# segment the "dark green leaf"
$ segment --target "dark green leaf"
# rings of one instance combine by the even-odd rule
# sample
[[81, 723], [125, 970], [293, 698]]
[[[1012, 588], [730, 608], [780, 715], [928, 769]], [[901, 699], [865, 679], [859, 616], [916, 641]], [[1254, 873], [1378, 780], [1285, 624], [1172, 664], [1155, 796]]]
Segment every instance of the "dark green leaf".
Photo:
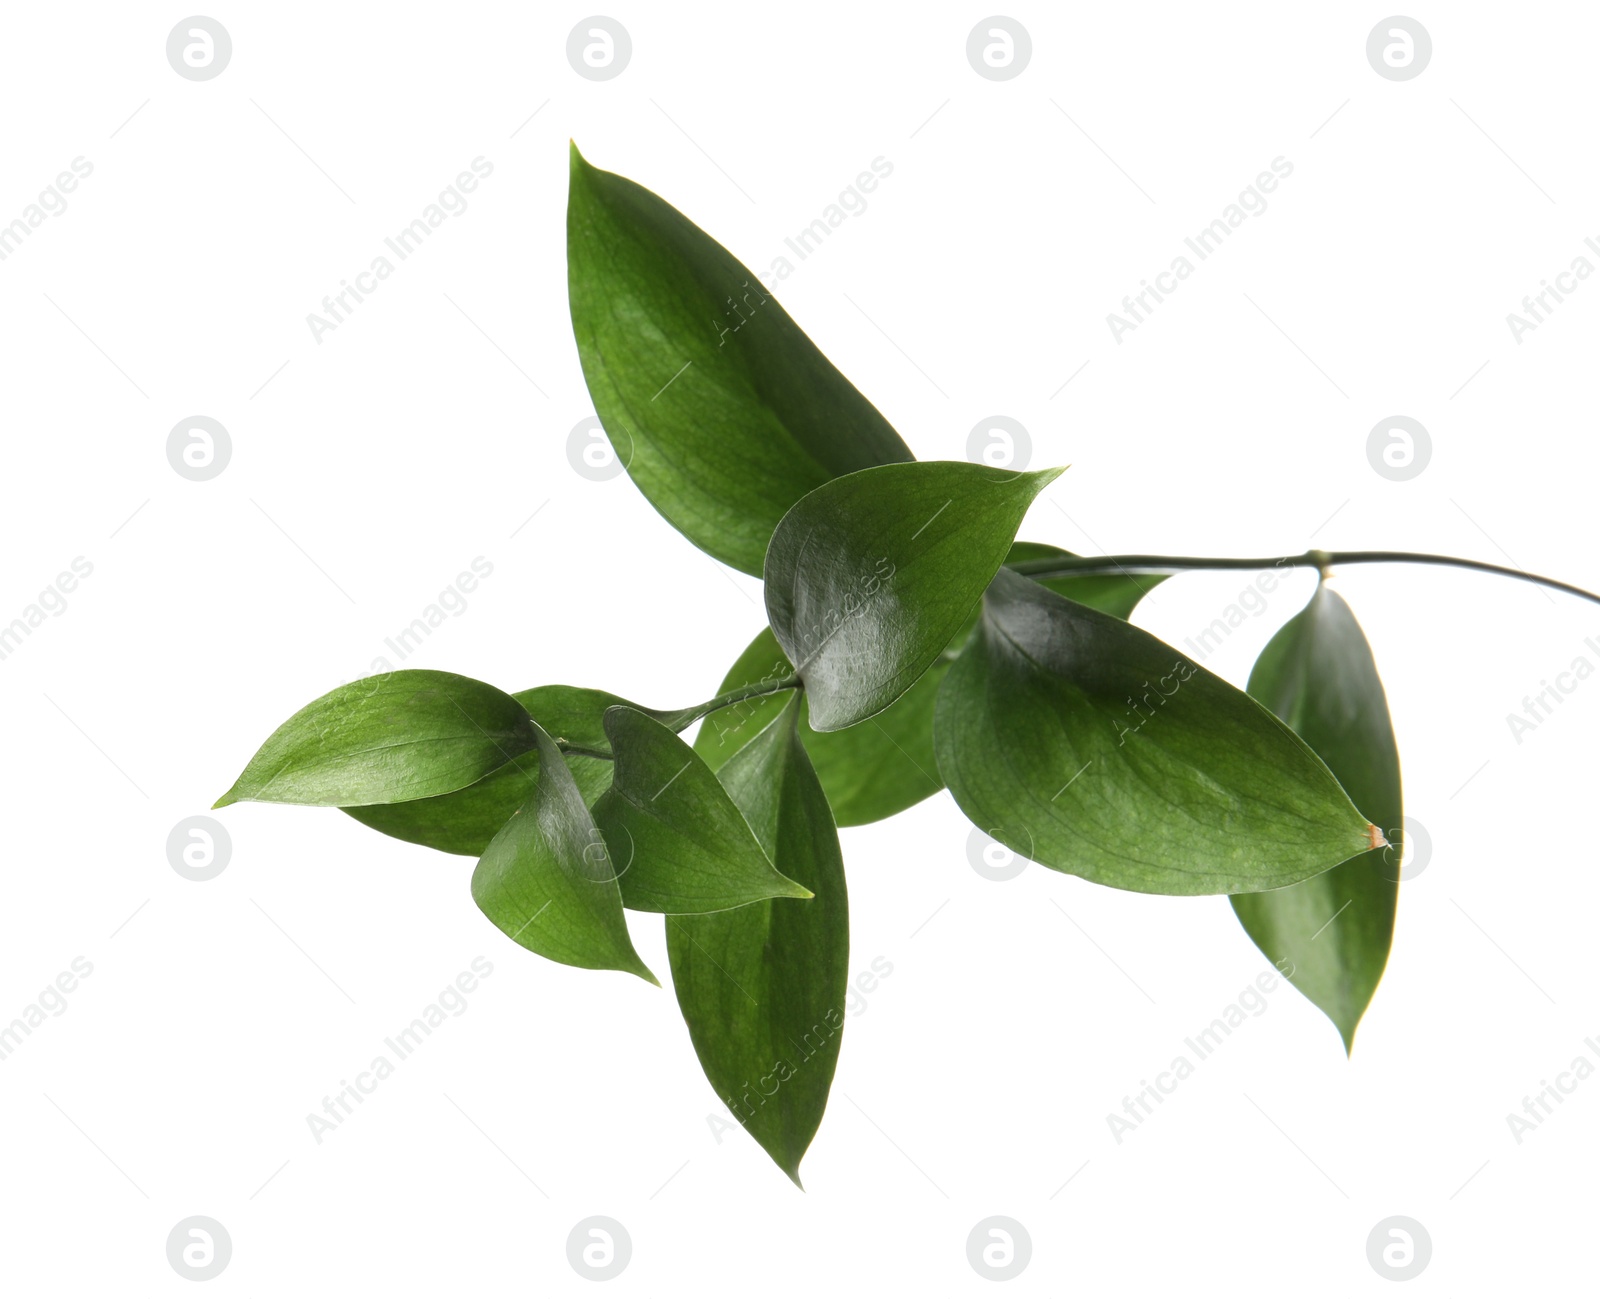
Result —
[[517, 700], [494, 687], [469, 678], [439, 671], [403, 670], [369, 677], [340, 687], [301, 709], [268, 738], [233, 786], [215, 805], [219, 807], [246, 800], [326, 806], [392, 803], [429, 797], [462, 789], [534, 747], [534, 729], [526, 711]]
[[796, 735], [799, 702], [791, 696], [772, 720], [723, 765], [720, 776], [767, 853], [783, 872], [815, 892], [809, 903], [778, 899], [707, 916], [668, 916], [668, 950], [677, 997], [705, 1075], [729, 1109], [798, 1186], [799, 1165], [825, 1110], [840, 1044], [848, 979], [848, 909], [840, 849], [826, 798]]
[[1273, 637], [1255, 664], [1249, 683], [1249, 692], [1283, 719], [1327, 764], [1363, 813], [1386, 830], [1392, 846], [1363, 853], [1312, 879], [1270, 892], [1235, 895], [1231, 901], [1246, 931], [1268, 958], [1289, 971], [1290, 980], [1335, 1023], [1349, 1052], [1355, 1032], [1382, 975], [1389, 953], [1396, 909], [1403, 822], [1399, 760], [1384, 690], [1368, 644], [1346, 602], [1321, 584], [1308, 605]]
[[621, 896], [606, 846], [561, 755], [548, 735], [534, 724], [538, 748], [524, 760], [534, 779], [526, 800], [492, 839], [472, 874], [472, 894], [478, 906], [499, 929], [523, 947], [561, 963], [583, 968], [623, 970], [657, 983], [634, 949], [624, 919]]
[[695, 544], [733, 567], [759, 576], [768, 540], [779, 519], [803, 494], [832, 477], [869, 466], [913, 459], [909, 450], [885, 419], [827, 360], [747, 268], [668, 203], [630, 180], [591, 167], [572, 147], [568, 216], [569, 297], [574, 330], [587, 385], [612, 446], [651, 505]]
[[768, 549], [765, 573], [766, 605], [776, 638], [806, 684], [811, 724], [818, 731], [840, 730], [879, 713], [908, 690], [937, 659], [963, 625], [1008, 552], [1018, 526], [1037, 493], [1061, 471], [1018, 473], [962, 462], [931, 462], [876, 467], [835, 479], [807, 495], [784, 516]]
[[1166, 894], [1237, 893], [1280, 887], [1313, 876], [1373, 846], [1376, 833], [1308, 745], [1260, 704], [1140, 629], [1053, 593], [1027, 579], [1003, 570], [986, 593], [980, 632], [945, 678], [936, 712], [935, 741], [941, 771], [964, 814], [996, 840], [1042, 864], [1115, 887]]
[[[407, 802], [343, 808], [356, 820], [387, 835], [449, 853], [478, 856], [533, 788], [537, 766], [516, 757], [474, 784], [454, 792]], [[606, 708], [628, 702], [606, 691], [551, 684], [513, 695], [550, 736], [587, 748], [609, 751], [602, 720]], [[566, 753], [565, 759], [586, 805], [591, 806], [611, 782], [612, 764], [606, 760]]]
[[810, 898], [808, 889], [778, 872], [715, 774], [684, 740], [658, 721], [633, 707], [608, 708], [603, 720], [616, 762], [613, 784], [595, 804], [594, 816], [611, 850], [626, 907], [636, 910], [688, 914], [715, 912], [769, 898]]
[[[943, 789], [933, 743], [933, 722], [939, 686], [977, 623], [974, 615], [949, 644], [942, 655], [907, 692], [876, 717], [839, 731], [817, 732], [808, 725], [807, 706], [802, 698], [799, 732], [840, 828], [866, 824], [890, 817]], [[707, 716], [693, 746], [715, 770], [783, 708], [785, 698], [776, 695], [744, 701]], [[1044, 585], [1116, 616], [1126, 618], [1146, 591], [1163, 580], [1162, 576], [1118, 576], [1049, 578]], [[764, 628], [743, 652], [718, 689], [724, 692], [790, 676], [793, 670], [769, 628]], [[1019, 542], [1013, 545], [1006, 562], [1053, 557], [1071, 558], [1071, 553], [1049, 545]]]

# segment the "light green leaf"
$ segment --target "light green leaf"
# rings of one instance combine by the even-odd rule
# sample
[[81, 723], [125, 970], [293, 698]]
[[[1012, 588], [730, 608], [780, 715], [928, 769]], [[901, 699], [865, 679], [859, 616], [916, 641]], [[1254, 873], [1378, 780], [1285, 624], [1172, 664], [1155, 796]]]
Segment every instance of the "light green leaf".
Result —
[[720, 777], [771, 859], [787, 875], [815, 892], [812, 901], [771, 900], [712, 915], [667, 917], [667, 942], [676, 994], [703, 1070], [724, 1104], [798, 1186], [800, 1162], [823, 1116], [840, 1046], [848, 984], [848, 915], [845, 879], [837, 836], [826, 798], [796, 733], [799, 700], [791, 695], [765, 727], [756, 732], [721, 768]]
[[528, 797], [493, 838], [477, 864], [472, 877], [472, 897], [488, 918], [519, 945], [557, 962], [588, 969], [613, 969], [634, 973], [652, 983], [658, 982], [636, 953], [626, 926], [621, 896], [605, 844], [558, 749], [544, 731], [533, 724], [538, 748], [524, 760], [534, 777]]
[[1364, 814], [1386, 830], [1392, 846], [1363, 853], [1312, 879], [1271, 892], [1236, 895], [1230, 900], [1245, 929], [1257, 945], [1338, 1028], [1348, 1053], [1358, 1024], [1373, 996], [1389, 955], [1396, 910], [1403, 823], [1399, 759], [1385, 695], [1369, 645], [1344, 599], [1320, 583], [1308, 606], [1275, 635], [1256, 662], [1249, 681], [1249, 692], [1283, 719], [1323, 759]]
[[[537, 765], [518, 756], [466, 788], [433, 797], [405, 802], [343, 808], [356, 820], [387, 835], [449, 853], [478, 856], [533, 789]], [[609, 751], [602, 720], [606, 708], [628, 702], [606, 691], [551, 684], [513, 695], [550, 736], [587, 748]], [[575, 754], [563, 755], [586, 805], [591, 806], [611, 783], [612, 764], [606, 760]]]
[[764, 585], [769, 620], [778, 642], [807, 685], [810, 725], [818, 731], [836, 731], [878, 714], [908, 690], [937, 659], [963, 625], [1008, 552], [1018, 526], [1034, 498], [1061, 470], [1021, 474], [960, 461], [878, 466], [836, 479], [805, 496], [780, 522], [767, 553]]
[[594, 815], [612, 853], [625, 905], [634, 910], [684, 914], [716, 912], [769, 898], [810, 898], [810, 890], [778, 873], [718, 778], [689, 745], [662, 723], [632, 707], [616, 706], [606, 711], [603, 722], [616, 760], [613, 784], [595, 804]]
[[342, 806], [402, 802], [460, 790], [535, 747], [534, 728], [524, 707], [511, 696], [482, 682], [443, 671], [405, 670], [373, 676], [341, 686], [300, 710], [269, 737], [216, 807], [246, 800], [325, 806]]
[[573, 327], [589, 391], [612, 446], [647, 499], [678, 530], [713, 557], [758, 576], [769, 537], [784, 513], [808, 491], [835, 476], [877, 464], [912, 460], [912, 454], [880, 413], [828, 361], [748, 269], [668, 203], [628, 179], [590, 167], [573, 146], [568, 209], [569, 294]]
[[1281, 887], [1318, 874], [1381, 842], [1317, 755], [1263, 706], [1139, 628], [1054, 594], [1028, 579], [1003, 570], [986, 593], [979, 633], [947, 675], [938, 703], [934, 738], [941, 772], [963, 813], [995, 839], [1041, 864], [1119, 888], [1165, 894], [1238, 893]]

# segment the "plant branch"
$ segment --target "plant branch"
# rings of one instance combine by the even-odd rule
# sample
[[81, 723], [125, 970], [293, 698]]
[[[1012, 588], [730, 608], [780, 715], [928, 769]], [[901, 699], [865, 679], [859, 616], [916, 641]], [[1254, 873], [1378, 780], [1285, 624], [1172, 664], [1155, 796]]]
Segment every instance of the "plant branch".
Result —
[[801, 688], [803, 683], [797, 673], [773, 680], [766, 679], [727, 691], [703, 703], [668, 714], [658, 714], [659, 720], [675, 731], [681, 731], [693, 722], [721, 709], [752, 699]]
[[[675, 732], [680, 732], [695, 721], [715, 711], [746, 701], [802, 687], [801, 679], [796, 673], [777, 680], [764, 680], [728, 691], [700, 704], [671, 712], [649, 710], [652, 716]], [[614, 760], [612, 752], [574, 744], [560, 737], [554, 737], [557, 748], [565, 754], [608, 760]]]
[[593, 758], [608, 761], [613, 760], [613, 755], [610, 751], [596, 749], [572, 743], [560, 737], [554, 737], [554, 741], [557, 747], [563, 754]]
[[1258, 570], [1289, 566], [1317, 568], [1325, 577], [1331, 567], [1344, 565], [1378, 563], [1403, 563], [1452, 567], [1514, 578], [1563, 592], [1600, 604], [1600, 596], [1577, 586], [1515, 568], [1467, 559], [1426, 553], [1397, 551], [1307, 551], [1303, 555], [1255, 558], [1200, 557], [1143, 555], [1027, 559], [1006, 565], [1017, 574], [1033, 577], [1054, 577], [1148, 573], [1169, 573], [1188, 570]]

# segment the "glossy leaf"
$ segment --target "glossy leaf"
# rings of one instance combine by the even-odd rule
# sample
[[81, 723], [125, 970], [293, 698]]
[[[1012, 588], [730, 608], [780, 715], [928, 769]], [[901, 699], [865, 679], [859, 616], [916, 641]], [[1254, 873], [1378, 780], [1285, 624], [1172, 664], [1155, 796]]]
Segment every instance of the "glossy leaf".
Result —
[[906, 692], [937, 659], [968, 619], [985, 588], [1005, 558], [1021, 520], [1038, 492], [1061, 472], [1015, 473], [961, 461], [880, 466], [836, 479], [808, 494], [783, 518], [768, 549], [765, 576], [766, 609], [776, 638], [806, 684], [811, 724], [818, 731], [839, 730], [878, 714]]
[[808, 491], [835, 476], [878, 464], [912, 460], [912, 454], [885, 419], [817, 349], [750, 270], [669, 204], [631, 180], [591, 167], [573, 147], [567, 223], [570, 307], [574, 331], [588, 389], [613, 448], [646, 498], [674, 527], [711, 555], [752, 575], [760, 575], [768, 538], [786, 511]]
[[1312, 879], [1271, 892], [1236, 895], [1230, 900], [1246, 931], [1269, 959], [1290, 973], [1290, 980], [1335, 1023], [1348, 1050], [1388, 960], [1396, 910], [1403, 823], [1399, 759], [1385, 695], [1368, 642], [1344, 599], [1321, 584], [1308, 605], [1274, 636], [1255, 663], [1249, 682], [1249, 692], [1283, 719], [1327, 764], [1362, 812], [1386, 830], [1392, 846], [1363, 853]]
[[[840, 828], [865, 824], [891, 817], [942, 789], [933, 742], [934, 709], [944, 676], [977, 623], [974, 615], [912, 688], [877, 716], [838, 731], [817, 732], [808, 725], [807, 705], [802, 698], [799, 732]], [[784, 708], [785, 696], [777, 695], [745, 701], [707, 716], [696, 737], [695, 748], [715, 770]], [[1163, 577], [1114, 575], [1046, 579], [1045, 586], [1116, 616], [1127, 618], [1139, 599]], [[728, 691], [789, 676], [793, 670], [769, 628], [764, 628], [744, 651], [719, 688]], [[1070, 552], [1040, 543], [1013, 544], [1006, 562], [1070, 556]]]
[[838, 841], [825, 795], [797, 735], [799, 700], [791, 693], [778, 712], [721, 767], [721, 779], [770, 857], [784, 873], [815, 892], [812, 901], [772, 900], [708, 916], [667, 916], [667, 942], [676, 994], [704, 1073], [727, 1107], [784, 1171], [799, 1185], [799, 1165], [825, 1110], [841, 1039], [848, 982], [848, 916], [845, 880]]
[[[520, 758], [515, 758], [466, 788], [433, 797], [406, 802], [343, 808], [355, 820], [387, 835], [449, 853], [478, 856], [532, 790], [537, 767]], [[551, 684], [513, 695], [550, 736], [601, 751], [609, 750], [601, 719], [607, 707], [628, 702], [606, 691]], [[574, 754], [563, 755], [586, 805], [591, 806], [611, 783], [612, 764], [606, 760]]]
[[715, 912], [770, 898], [810, 898], [809, 890], [776, 870], [738, 808], [703, 759], [672, 730], [637, 709], [619, 705], [607, 710], [603, 721], [615, 760], [614, 782], [595, 804], [594, 816], [610, 848], [627, 908], [684, 915]]
[[326, 806], [392, 803], [434, 796], [464, 788], [535, 747], [535, 730], [525, 708], [511, 696], [482, 682], [443, 671], [405, 670], [373, 676], [341, 686], [300, 710], [269, 737], [216, 807], [246, 800]]
[[472, 895], [478, 906], [502, 932], [524, 947], [557, 962], [582, 968], [623, 970], [657, 983], [634, 949], [626, 925], [620, 891], [605, 844], [560, 753], [549, 736], [535, 725], [538, 746], [525, 762], [533, 774], [533, 785], [524, 803], [499, 830], [481, 856], [472, 876]]
[[945, 678], [936, 712], [935, 741], [941, 771], [962, 811], [993, 838], [1039, 863], [1117, 888], [1165, 894], [1237, 893], [1281, 887], [1320, 873], [1374, 845], [1376, 833], [1309, 746], [1261, 705], [1146, 632], [1004, 570], [986, 593], [979, 633]]

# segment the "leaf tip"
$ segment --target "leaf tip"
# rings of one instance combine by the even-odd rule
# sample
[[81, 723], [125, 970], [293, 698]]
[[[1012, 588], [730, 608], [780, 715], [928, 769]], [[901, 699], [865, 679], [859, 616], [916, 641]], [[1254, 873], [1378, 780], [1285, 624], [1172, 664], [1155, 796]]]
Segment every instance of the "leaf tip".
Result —
[[1386, 837], [1382, 829], [1375, 824], [1369, 823], [1367, 829], [1369, 848], [1373, 850], [1391, 846], [1391, 842]]
[[237, 784], [226, 792], [211, 805], [212, 810], [218, 809], [232, 805], [240, 800], [236, 794]]

